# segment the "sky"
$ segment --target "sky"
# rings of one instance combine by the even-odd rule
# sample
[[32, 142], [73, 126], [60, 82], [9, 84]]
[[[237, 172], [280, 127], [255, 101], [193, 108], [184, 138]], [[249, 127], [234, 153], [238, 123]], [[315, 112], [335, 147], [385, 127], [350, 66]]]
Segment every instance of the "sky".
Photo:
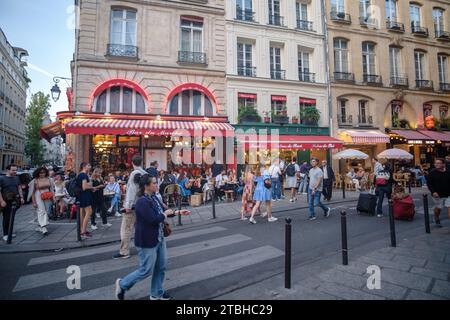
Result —
[[[74, 50], [75, 9], [73, 0], [0, 0], [0, 26], [12, 46], [24, 48], [29, 53], [27, 70], [31, 83], [27, 93], [28, 102], [31, 94], [40, 91], [50, 95], [50, 90], [53, 85], [53, 76], [71, 77], [70, 66]], [[59, 84], [62, 94], [56, 103], [51, 99], [51, 106], [50, 113], [52, 120], [55, 120], [56, 112], [68, 110], [68, 102], [65, 94], [67, 85], [62, 79]]]

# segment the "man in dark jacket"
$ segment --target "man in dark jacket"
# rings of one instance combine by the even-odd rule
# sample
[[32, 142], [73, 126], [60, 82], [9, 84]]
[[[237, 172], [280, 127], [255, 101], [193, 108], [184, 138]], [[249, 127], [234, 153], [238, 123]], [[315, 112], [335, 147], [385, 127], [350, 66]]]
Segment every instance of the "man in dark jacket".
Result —
[[150, 163], [150, 167], [146, 169], [146, 172], [152, 177], [157, 177], [158, 173], [157, 167], [158, 169], [158, 162], [156, 161], [154, 161]]
[[446, 170], [445, 160], [441, 158], [437, 158], [434, 163], [435, 169], [431, 170], [427, 177], [427, 185], [432, 195], [432, 198], [434, 202], [434, 207], [435, 223], [437, 227], [441, 227], [440, 220], [440, 215], [442, 207], [446, 207], [449, 218], [450, 218], [450, 171]]
[[323, 159], [321, 168], [324, 173], [323, 184], [323, 191], [324, 199], [328, 201], [330, 201], [332, 197], [332, 190], [333, 182], [335, 181], [335, 177], [333, 169], [332, 169], [330, 165], [329, 167], [326, 160], [324, 160]]

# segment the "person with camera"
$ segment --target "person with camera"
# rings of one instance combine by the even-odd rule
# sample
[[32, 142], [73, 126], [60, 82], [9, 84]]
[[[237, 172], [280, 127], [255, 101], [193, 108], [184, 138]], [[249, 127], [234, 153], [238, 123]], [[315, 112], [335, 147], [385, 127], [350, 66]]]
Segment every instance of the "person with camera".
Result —
[[[7, 241], [9, 230], [9, 226], [12, 213], [12, 205], [19, 195], [20, 201], [17, 205], [24, 205], [24, 200], [22, 190], [20, 187], [20, 181], [17, 175], [17, 165], [11, 164], [6, 167], [6, 175], [0, 177], [0, 207], [2, 212], [3, 218], [3, 240]], [[12, 236], [15, 237], [14, 233]]]
[[54, 181], [49, 175], [49, 170], [45, 167], [40, 167], [34, 171], [33, 176], [34, 179], [30, 182], [30, 190], [29, 197], [31, 197], [32, 202], [33, 206], [36, 210], [39, 227], [37, 231], [41, 232], [44, 236], [48, 234], [47, 227], [49, 223], [49, 213], [54, 203], [55, 198], [54, 193], [55, 188]]
[[254, 218], [255, 213], [259, 208], [262, 202], [265, 202], [266, 212], [262, 214], [262, 217], [268, 216], [268, 222], [274, 222], [278, 220], [278, 219], [272, 216], [272, 210], [271, 201], [272, 195], [271, 191], [272, 183], [269, 172], [265, 169], [263, 173], [261, 173], [261, 169], [258, 165], [255, 172], [254, 180], [257, 184], [253, 195], [253, 199], [256, 203], [252, 210], [251, 216], [249, 220], [251, 224], [256, 224], [256, 220]]
[[165, 237], [169, 235], [171, 231], [169, 225], [165, 220], [179, 214], [185, 215], [191, 213], [187, 210], [175, 210], [169, 209], [165, 210], [165, 207], [156, 194], [158, 190], [157, 178], [145, 173], [139, 180], [139, 198], [136, 202], [135, 209], [136, 218], [135, 235], [135, 245], [137, 249], [139, 258], [139, 269], [129, 274], [123, 278], [116, 280], [115, 291], [117, 299], [124, 300], [126, 291], [130, 290], [136, 283], [145, 279], [152, 275], [150, 290], [150, 300], [169, 300], [173, 298], [163, 289], [163, 284], [167, 262], [167, 250]]

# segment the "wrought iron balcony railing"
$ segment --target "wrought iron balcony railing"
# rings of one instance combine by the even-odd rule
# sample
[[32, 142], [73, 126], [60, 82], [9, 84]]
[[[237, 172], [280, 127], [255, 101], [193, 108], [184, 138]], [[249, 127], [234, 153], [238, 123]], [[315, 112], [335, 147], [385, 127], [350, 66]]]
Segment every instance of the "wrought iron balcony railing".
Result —
[[374, 18], [369, 17], [365, 16], [367, 17], [362, 16], [364, 17], [359, 17], [359, 21], [361, 26], [370, 27], [374, 28], [377, 27], [377, 20]]
[[281, 124], [288, 124], [289, 122], [289, 117], [285, 115], [273, 115], [272, 118], [272, 123]]
[[331, 19], [331, 20], [346, 23], [351, 23], [351, 18], [350, 14], [348, 14], [344, 12], [339, 12], [333, 11], [330, 13]]
[[441, 82], [439, 86], [440, 90], [441, 91], [446, 92], [450, 92], [450, 83], [445, 83]]
[[269, 24], [271, 25], [280, 26], [284, 26], [284, 17], [279, 15], [269, 15]]
[[416, 88], [419, 89], [428, 89], [432, 90], [433, 88], [433, 81], [429, 80], [425, 80], [421, 79], [420, 80], [416, 80]]
[[238, 66], [238, 75], [242, 76], [251, 77], [256, 77], [256, 67], [250, 67], [242, 66]]
[[386, 20], [386, 27], [388, 30], [400, 32], [404, 32], [405, 30], [404, 24], [396, 21], [394, 20], [388, 20], [390, 19]]
[[408, 87], [408, 77], [405, 75], [398, 75], [394, 76], [391, 76], [390, 81], [391, 86], [398, 87]]
[[440, 40], [450, 41], [450, 32], [439, 30], [438, 29], [435, 33], [436, 38]]
[[315, 82], [315, 73], [313, 73], [299, 72], [299, 81], [306, 82]]
[[411, 30], [414, 35], [423, 36], [427, 37], [428, 35], [428, 28], [424, 27], [421, 26], [416, 23], [412, 22], [411, 25]]
[[355, 80], [354, 75], [353, 73], [341, 72], [334, 72], [334, 80], [337, 81], [345, 81], [354, 82]]
[[337, 117], [338, 121], [338, 125], [341, 126], [352, 126], [353, 124], [353, 119], [352, 115], [346, 115], [338, 114]]
[[183, 51], [179, 51], [178, 54], [178, 62], [189, 63], [202, 64], [207, 64], [206, 53], [200, 52]]
[[359, 126], [365, 126], [369, 127], [373, 126], [373, 117], [371, 116], [366, 116], [358, 115], [358, 122]]
[[313, 28], [313, 22], [311, 21], [301, 20], [297, 20], [297, 29], [301, 30], [310, 31], [314, 31]]
[[271, 73], [271, 79], [279, 79], [284, 80], [286, 77], [286, 71], [284, 70], [273, 70], [272, 68]]
[[254, 16], [255, 18], [255, 12], [254, 12], [250, 10], [242, 10], [237, 9], [236, 16], [236, 20], [246, 21], [251, 22], [255, 22]]
[[137, 58], [138, 56], [138, 47], [129, 45], [113, 44], [108, 44], [107, 47], [107, 55], [112, 56], [118, 57]]
[[367, 74], [363, 74], [363, 82], [367, 84], [382, 84], [382, 77], [378, 75]]

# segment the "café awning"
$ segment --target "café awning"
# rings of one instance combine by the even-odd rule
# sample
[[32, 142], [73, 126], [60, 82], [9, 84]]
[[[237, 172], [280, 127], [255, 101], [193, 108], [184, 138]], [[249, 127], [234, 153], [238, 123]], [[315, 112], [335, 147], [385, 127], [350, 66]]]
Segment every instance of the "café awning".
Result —
[[450, 142], [450, 132], [446, 131], [439, 132], [439, 131], [424, 130], [420, 130], [419, 132], [427, 137], [428, 140], [432, 140], [444, 142]]
[[415, 130], [393, 130], [389, 131], [408, 140], [429, 140], [431, 139], [427, 136], [426, 136]]
[[380, 131], [376, 130], [345, 130], [340, 133], [346, 143], [361, 144], [368, 144], [385, 143], [389, 143], [390, 139], [389, 135], [385, 134]]
[[183, 121], [161, 120], [129, 119], [84, 119], [75, 119], [65, 123], [65, 130], [66, 134], [100, 134], [123, 135], [129, 135], [168, 136], [176, 134], [183, 135], [188, 134], [192, 136], [197, 134], [202, 135], [214, 136], [222, 134], [224, 136], [234, 136], [234, 128], [228, 123], [224, 122], [200, 121]]
[[61, 135], [63, 132], [60, 121], [56, 121], [41, 127], [40, 130], [40, 137], [50, 142], [50, 140], [54, 137]]
[[343, 143], [342, 141], [328, 136], [298, 135], [278, 135], [274, 136], [268, 135], [250, 135], [242, 134], [237, 136], [237, 143], [243, 145], [246, 149], [251, 148], [260, 148], [283, 149], [321, 149], [338, 148], [342, 147]]

